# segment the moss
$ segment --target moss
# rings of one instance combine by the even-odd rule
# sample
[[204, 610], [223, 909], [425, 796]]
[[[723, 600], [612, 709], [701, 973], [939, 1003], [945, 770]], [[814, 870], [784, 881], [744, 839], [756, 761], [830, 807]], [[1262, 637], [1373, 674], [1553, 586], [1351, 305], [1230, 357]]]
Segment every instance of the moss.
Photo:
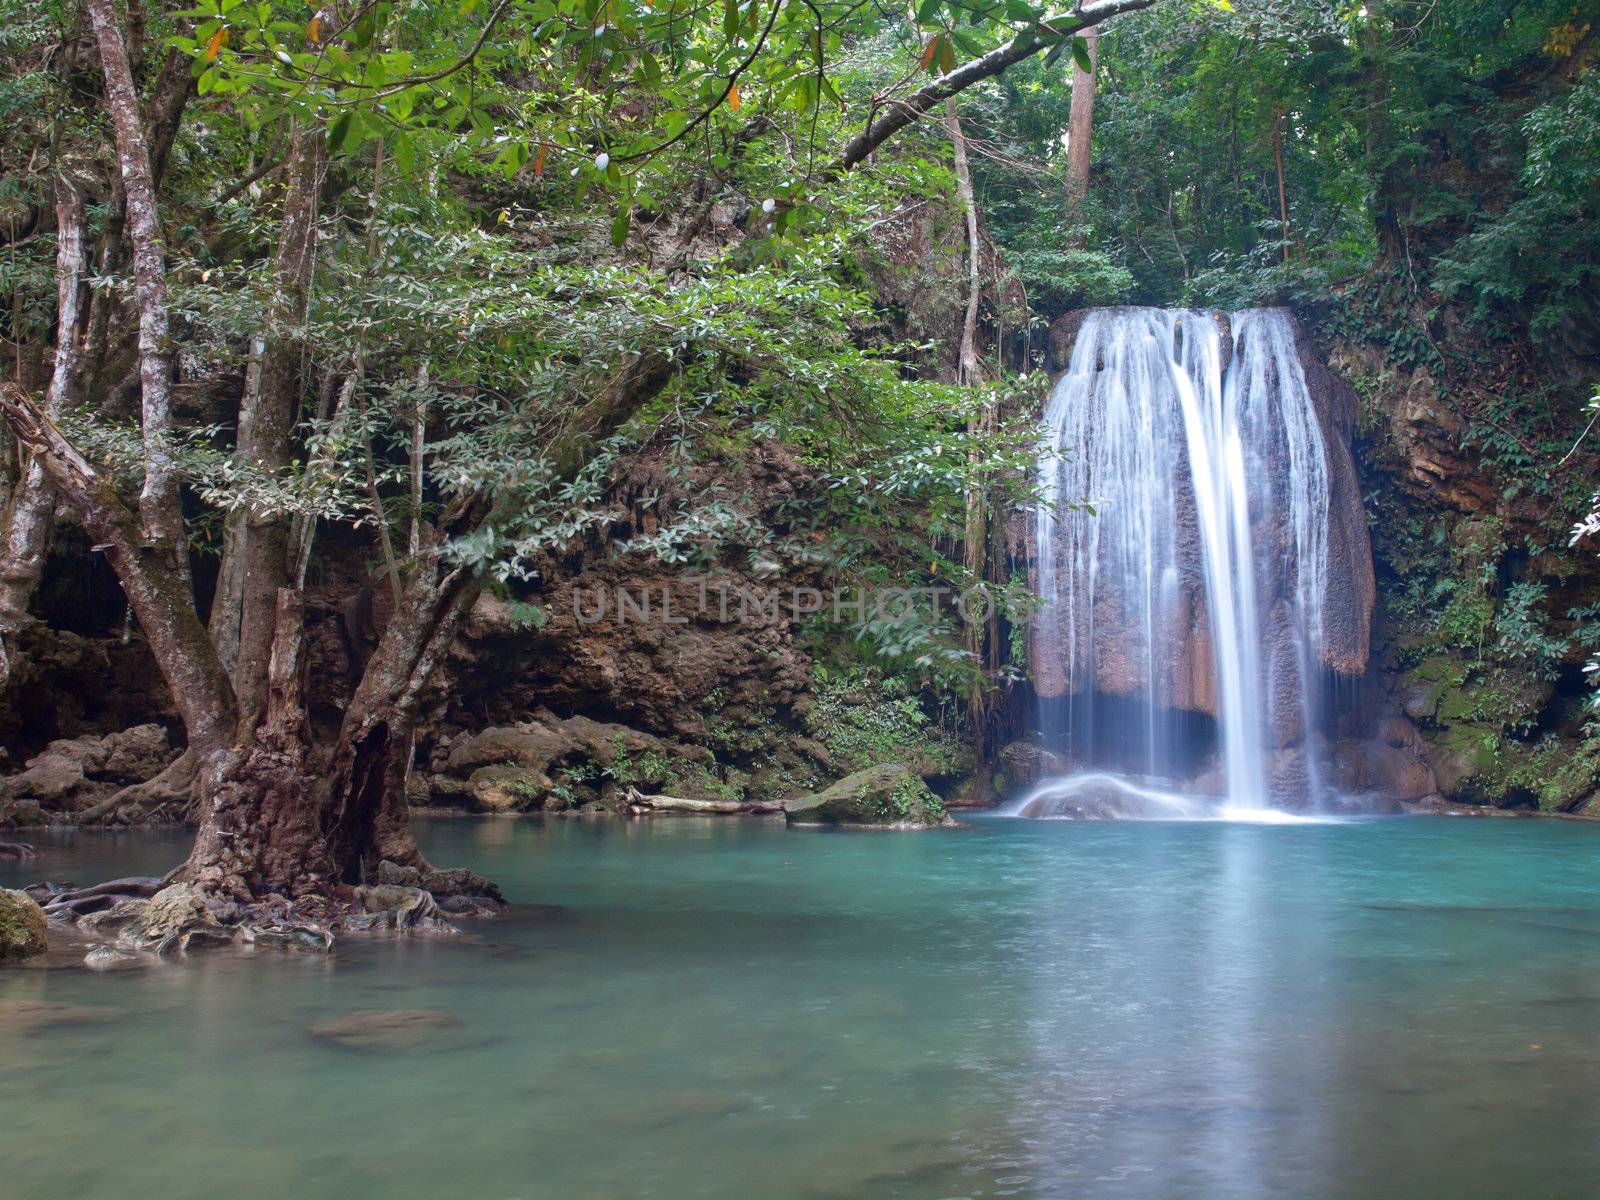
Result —
[[48, 935], [46, 917], [41, 907], [24, 892], [0, 889], [0, 958], [30, 958], [42, 953], [48, 948]]
[[840, 767], [853, 771], [884, 763], [901, 763], [919, 775], [955, 775], [973, 767], [971, 747], [929, 717], [919, 700], [902, 681], [862, 667], [841, 671], [815, 668], [813, 693], [815, 704], [804, 717], [807, 728]]
[[884, 764], [853, 773], [820, 792], [802, 797], [791, 804], [787, 816], [792, 823], [854, 826], [931, 827], [949, 823], [949, 818], [941, 802], [916, 775], [898, 764]]

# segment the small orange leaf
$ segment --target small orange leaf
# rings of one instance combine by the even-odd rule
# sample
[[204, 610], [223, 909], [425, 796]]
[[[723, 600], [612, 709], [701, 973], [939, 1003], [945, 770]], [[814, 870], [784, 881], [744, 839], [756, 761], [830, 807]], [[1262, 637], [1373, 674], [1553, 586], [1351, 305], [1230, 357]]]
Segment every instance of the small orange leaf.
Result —
[[321, 21], [320, 16], [311, 19], [306, 28], [306, 37], [311, 44], [320, 44], [321, 40]]
[[736, 83], [731, 85], [727, 98], [730, 109], [735, 112], [739, 110], [742, 101], [740, 91]]
[[542, 176], [546, 153], [546, 148], [542, 143], [538, 148], [534, 161], [533, 170], [536, 178]]
[[206, 50], [206, 61], [214, 61], [222, 47], [227, 43], [228, 31], [226, 27], [219, 27], [209, 40]]
[[924, 50], [920, 62], [920, 69], [928, 70], [937, 51], [943, 35], [939, 34], [931, 38]]

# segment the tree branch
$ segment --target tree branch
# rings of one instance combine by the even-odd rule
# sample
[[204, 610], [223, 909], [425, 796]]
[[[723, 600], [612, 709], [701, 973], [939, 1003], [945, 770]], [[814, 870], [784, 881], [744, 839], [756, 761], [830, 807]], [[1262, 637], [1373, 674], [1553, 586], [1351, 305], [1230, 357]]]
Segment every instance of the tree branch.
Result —
[[937, 104], [982, 81], [995, 76], [1060, 41], [1119, 14], [1150, 7], [1156, 0], [1093, 0], [1060, 17], [1056, 17], [1022, 33], [1009, 42], [952, 70], [906, 97], [888, 100], [821, 176], [829, 179], [854, 168], [897, 132], [931, 111]]

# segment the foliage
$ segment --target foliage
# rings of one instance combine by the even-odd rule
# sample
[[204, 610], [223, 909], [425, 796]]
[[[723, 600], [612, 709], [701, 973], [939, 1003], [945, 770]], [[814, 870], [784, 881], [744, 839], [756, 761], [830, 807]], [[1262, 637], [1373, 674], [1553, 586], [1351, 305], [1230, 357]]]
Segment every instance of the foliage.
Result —
[[962, 768], [965, 758], [958, 738], [932, 721], [903, 676], [886, 676], [867, 667], [830, 668], [820, 663], [814, 667], [813, 698], [816, 704], [805, 720], [809, 730], [834, 758], [836, 767], [846, 772], [896, 762], [918, 774], [952, 774]]

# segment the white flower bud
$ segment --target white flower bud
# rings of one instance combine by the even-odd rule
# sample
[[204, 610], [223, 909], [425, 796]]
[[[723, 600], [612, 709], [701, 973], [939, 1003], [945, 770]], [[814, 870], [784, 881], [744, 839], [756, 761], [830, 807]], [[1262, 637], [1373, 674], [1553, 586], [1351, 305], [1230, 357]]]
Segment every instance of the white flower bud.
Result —
[[606, 170], [610, 162], [610, 158], [608, 153], [602, 152], [595, 157], [595, 169], [602, 172]]
[[766, 198], [762, 204], [762, 210], [764, 214], [770, 214], [774, 212], [776, 205], [775, 199], [771, 198]]

